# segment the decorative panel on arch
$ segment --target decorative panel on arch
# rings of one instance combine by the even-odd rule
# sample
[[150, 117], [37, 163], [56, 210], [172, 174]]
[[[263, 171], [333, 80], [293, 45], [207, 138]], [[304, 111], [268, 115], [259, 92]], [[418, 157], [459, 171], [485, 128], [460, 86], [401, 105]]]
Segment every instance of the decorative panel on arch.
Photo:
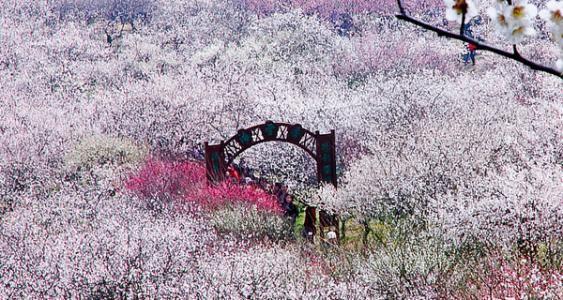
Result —
[[226, 165], [231, 164], [235, 158], [247, 149], [257, 144], [270, 141], [282, 141], [291, 143], [303, 149], [316, 160], [316, 135], [305, 129], [299, 124], [275, 123], [269, 120], [263, 124], [244, 129], [238, 130], [237, 134], [224, 143]]

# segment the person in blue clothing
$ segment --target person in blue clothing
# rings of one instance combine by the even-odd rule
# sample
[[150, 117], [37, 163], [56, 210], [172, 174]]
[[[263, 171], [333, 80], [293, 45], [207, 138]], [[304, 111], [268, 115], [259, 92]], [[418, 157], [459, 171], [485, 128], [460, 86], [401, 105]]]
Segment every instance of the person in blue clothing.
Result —
[[475, 65], [475, 58], [477, 47], [478, 46], [472, 43], [470, 43], [465, 47], [467, 47], [468, 53], [467, 52], [464, 56], [464, 63], [466, 66], [469, 62], [469, 60], [471, 60], [473, 65]]
[[[470, 43], [466, 45], [467, 53], [464, 54], [463, 57], [464, 64], [467, 65], [471, 59], [472, 64], [475, 65], [475, 59], [477, 47], [478, 46], [472, 43]], [[471, 38], [475, 38], [474, 35], [472, 27], [474, 25], [480, 25], [482, 21], [482, 20], [480, 16], [475, 16], [477, 17], [472, 18], [468, 23], [464, 24], [464, 35], [467, 37]]]
[[464, 25], [464, 35], [471, 38], [475, 37], [473, 36], [472, 23], [470, 22]]
[[473, 17], [470, 21], [465, 24], [464, 25], [464, 35], [471, 38], [474, 38], [473, 26], [476, 25], [481, 25], [482, 23], [482, 18], [479, 16]]

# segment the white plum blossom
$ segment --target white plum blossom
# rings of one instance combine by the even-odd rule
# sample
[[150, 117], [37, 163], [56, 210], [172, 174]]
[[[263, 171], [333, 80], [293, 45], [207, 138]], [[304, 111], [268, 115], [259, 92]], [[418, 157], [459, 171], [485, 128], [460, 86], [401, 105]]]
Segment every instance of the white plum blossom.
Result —
[[519, 43], [527, 37], [535, 36], [536, 31], [533, 27], [533, 22], [537, 14], [537, 7], [532, 4], [528, 4], [525, 0], [520, 3], [510, 5], [505, 2], [497, 2], [496, 7], [491, 7], [487, 10], [488, 14], [494, 22], [497, 33], [513, 44]]
[[560, 53], [560, 57], [556, 63], [556, 67], [559, 71], [563, 72], [563, 2], [559, 1], [551, 0], [546, 5], [546, 9], [540, 11], [539, 16], [547, 22], [552, 33], [554, 41], [558, 44]]
[[546, 9], [544, 9], [539, 12], [539, 16], [543, 19], [547, 21], [550, 26], [553, 30], [559, 29], [560, 30], [563, 25], [563, 2], [559, 1], [551, 0], [546, 5]]
[[217, 58], [222, 51], [224, 51], [224, 46], [222, 42], [220, 41], [216, 41], [218, 42], [212, 44], [208, 46], [193, 55], [195, 56], [192, 57], [192, 61], [196, 64], [200, 65], [212, 62], [217, 59]]
[[450, 21], [455, 21], [461, 24], [462, 20], [462, 17], [465, 13], [465, 23], [469, 22], [469, 20], [478, 14], [478, 9], [475, 3], [471, 0], [444, 0], [446, 7], [446, 19]]
[[345, 214], [351, 210], [350, 203], [343, 199], [337, 190], [331, 184], [327, 184], [321, 186], [318, 190], [316, 195], [312, 199], [310, 204], [321, 208], [332, 213], [341, 214]]
[[[555, 65], [556, 65], [557, 70], [560, 70], [558, 71], [563, 72], [563, 58], [561, 58], [557, 60]], [[562, 55], [563, 57], [563, 54]]]

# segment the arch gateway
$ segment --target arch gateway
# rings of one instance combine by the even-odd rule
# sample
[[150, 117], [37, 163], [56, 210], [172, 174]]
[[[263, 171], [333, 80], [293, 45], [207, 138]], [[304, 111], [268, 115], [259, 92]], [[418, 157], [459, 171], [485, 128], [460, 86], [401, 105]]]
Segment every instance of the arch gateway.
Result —
[[[266, 142], [274, 141], [278, 141], [290, 143], [299, 147], [309, 154], [315, 161], [317, 165], [317, 179], [318, 183], [329, 183], [337, 187], [335, 133], [332, 129], [330, 133], [322, 134], [318, 131], [312, 132], [304, 128], [299, 124], [292, 124], [267, 121], [264, 123], [248, 128], [238, 130], [237, 134], [226, 141], [220, 141], [219, 144], [211, 145], [205, 142], [205, 157], [207, 177], [210, 182], [220, 182], [226, 180], [226, 172], [229, 165], [233, 163], [234, 159], [247, 149], [255, 145]], [[323, 211], [319, 211], [319, 221], [321, 228], [321, 236], [323, 232], [322, 228], [327, 228], [334, 225], [338, 230], [338, 222], [337, 218]], [[314, 208], [306, 208], [310, 211], [305, 215], [310, 217], [315, 215]], [[306, 220], [306, 224], [315, 224], [316, 220]]]

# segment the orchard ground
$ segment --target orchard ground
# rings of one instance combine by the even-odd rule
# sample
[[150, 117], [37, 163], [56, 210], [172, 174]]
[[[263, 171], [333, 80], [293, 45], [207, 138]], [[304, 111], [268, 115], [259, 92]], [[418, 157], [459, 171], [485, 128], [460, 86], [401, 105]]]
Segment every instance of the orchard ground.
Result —
[[[5, 0], [0, 11], [0, 299], [37, 298], [266, 299], [559, 299], [563, 297], [563, 141], [561, 79], [532, 71], [512, 61], [478, 51], [476, 68], [462, 66], [463, 44], [434, 35], [394, 19], [395, 1], [293, 1], [290, 6], [267, 0], [20, 1]], [[263, 143], [242, 153], [248, 166], [270, 180], [285, 183], [299, 200], [340, 215], [344, 225], [340, 247], [302, 242], [269, 194], [237, 185], [208, 188], [194, 152], [202, 142], [222, 140], [265, 120], [295, 123], [324, 132], [335, 129], [339, 190], [316, 186], [315, 164], [302, 149], [287, 144]], [[549, 66], [558, 59], [558, 46], [551, 41], [544, 22], [537, 20], [538, 36], [520, 45], [521, 54]], [[408, 1], [408, 11], [429, 22], [455, 30], [455, 24], [443, 24], [444, 1]], [[509, 48], [494, 32], [482, 6], [483, 23], [474, 27], [474, 33], [488, 42]], [[541, 8], [547, 1], [531, 1]]]

